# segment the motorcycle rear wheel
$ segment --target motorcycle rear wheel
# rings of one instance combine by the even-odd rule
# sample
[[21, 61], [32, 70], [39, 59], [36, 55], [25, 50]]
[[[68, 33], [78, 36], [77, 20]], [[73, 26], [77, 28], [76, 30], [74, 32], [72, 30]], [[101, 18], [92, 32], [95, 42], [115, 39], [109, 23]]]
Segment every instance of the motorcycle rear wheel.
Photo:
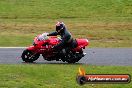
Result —
[[82, 57], [83, 56], [79, 56], [75, 58], [75, 57], [68, 58], [67, 61], [69, 63], [75, 63], [79, 61]]
[[67, 59], [69, 60], [65, 61], [71, 64], [76, 63], [76, 60], [72, 59]]
[[35, 53], [37, 54], [35, 54], [32, 52], [26, 49], [26, 50], [23, 51], [22, 56], [21, 56], [23, 61], [31, 63], [39, 58], [40, 54]]

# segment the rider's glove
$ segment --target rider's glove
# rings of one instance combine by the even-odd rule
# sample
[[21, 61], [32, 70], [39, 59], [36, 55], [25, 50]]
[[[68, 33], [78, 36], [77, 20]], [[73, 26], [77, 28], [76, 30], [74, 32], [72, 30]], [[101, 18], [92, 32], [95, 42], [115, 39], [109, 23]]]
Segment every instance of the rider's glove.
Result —
[[44, 40], [44, 38], [41, 34], [38, 38], [38, 40]]
[[49, 33], [43, 33], [42, 36], [44, 37], [49, 35]]

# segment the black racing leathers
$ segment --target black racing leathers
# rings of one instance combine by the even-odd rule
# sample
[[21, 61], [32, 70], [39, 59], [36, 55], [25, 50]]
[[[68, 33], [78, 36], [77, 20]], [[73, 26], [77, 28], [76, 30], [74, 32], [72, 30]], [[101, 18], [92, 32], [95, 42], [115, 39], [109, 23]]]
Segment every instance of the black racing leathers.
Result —
[[55, 36], [60, 35], [62, 40], [61, 41], [60, 43], [54, 46], [55, 51], [56, 50], [60, 50], [67, 47], [70, 47], [71, 43], [72, 45], [73, 39], [71, 34], [68, 30], [67, 32], [67, 29], [64, 29], [63, 32], [60, 33], [56, 32], [49, 33], [48, 36]]

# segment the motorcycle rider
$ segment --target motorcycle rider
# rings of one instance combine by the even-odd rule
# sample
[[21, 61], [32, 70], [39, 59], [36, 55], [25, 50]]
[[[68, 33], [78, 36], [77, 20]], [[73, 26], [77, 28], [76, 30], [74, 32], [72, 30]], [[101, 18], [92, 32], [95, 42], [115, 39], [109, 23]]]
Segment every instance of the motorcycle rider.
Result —
[[67, 29], [64, 23], [62, 22], [57, 22], [56, 27], [56, 31], [54, 32], [49, 33], [47, 36], [55, 36], [60, 35], [62, 40], [61, 41], [61, 42], [53, 47], [53, 50], [62, 50], [63, 48], [70, 47], [71, 46], [73, 42], [73, 38], [71, 34]]

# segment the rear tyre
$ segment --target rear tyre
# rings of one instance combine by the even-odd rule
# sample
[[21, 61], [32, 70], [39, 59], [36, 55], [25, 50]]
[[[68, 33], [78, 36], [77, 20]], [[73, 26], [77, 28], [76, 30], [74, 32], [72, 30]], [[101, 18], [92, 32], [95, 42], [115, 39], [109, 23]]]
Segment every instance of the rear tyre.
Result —
[[72, 64], [76, 62], [75, 58], [73, 57], [69, 57], [68, 59], [67, 57], [67, 62]]
[[67, 60], [68, 63], [75, 63], [79, 61], [83, 56], [82, 55], [84, 54], [78, 53], [76, 54], [73, 55], [75, 56], [68, 57]]
[[73, 64], [77, 61], [71, 60], [66, 61], [70, 64]]
[[32, 52], [26, 49], [26, 50], [23, 51], [22, 56], [21, 56], [23, 61], [31, 63], [39, 58], [40, 54], [35, 53], [37, 54], [35, 54]]

